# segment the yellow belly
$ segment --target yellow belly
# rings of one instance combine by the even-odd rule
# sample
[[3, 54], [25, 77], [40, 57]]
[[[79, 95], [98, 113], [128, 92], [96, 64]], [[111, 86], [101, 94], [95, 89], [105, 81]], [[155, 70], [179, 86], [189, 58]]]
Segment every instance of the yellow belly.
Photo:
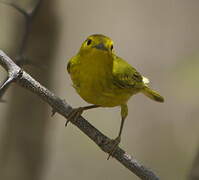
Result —
[[80, 96], [87, 102], [93, 104], [99, 105], [103, 107], [111, 107], [118, 106], [122, 104], [125, 104], [132, 95], [136, 93], [137, 92], [132, 92], [132, 90], [122, 89], [115, 86], [109, 78], [101, 76], [99, 79], [99, 75], [94, 75], [87, 72], [88, 73], [84, 73], [84, 75], [80, 75], [83, 73], [79, 73], [79, 75], [76, 74], [76, 77], [72, 78], [73, 79], [74, 87]]

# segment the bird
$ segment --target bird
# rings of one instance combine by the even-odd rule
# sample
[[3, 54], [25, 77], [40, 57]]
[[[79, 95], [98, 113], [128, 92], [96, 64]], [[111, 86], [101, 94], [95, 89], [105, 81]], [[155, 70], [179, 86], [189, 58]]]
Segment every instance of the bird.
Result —
[[127, 103], [130, 98], [134, 95], [138, 93], [142, 93], [151, 99], [158, 102], [164, 102], [164, 98], [155, 91], [149, 87], [149, 79], [143, 76], [133, 67], [120, 57], [116, 55], [114, 48], [112, 39], [104, 35], [100, 34], [93, 34], [88, 37], [82, 44], [78, 53], [69, 60], [67, 66], [67, 70], [71, 78], [74, 87], [76, 91], [80, 96], [84, 100], [91, 105], [83, 107], [76, 108], [71, 111], [66, 122], [66, 126], [68, 122], [76, 119], [86, 110], [99, 107], [112, 107], [121, 106], [121, 122], [119, 131], [118, 136], [113, 140], [113, 148], [110, 150], [108, 160], [111, 155], [112, 157], [121, 140], [121, 137], [124, 124], [126, 118], [128, 114], [128, 108]]

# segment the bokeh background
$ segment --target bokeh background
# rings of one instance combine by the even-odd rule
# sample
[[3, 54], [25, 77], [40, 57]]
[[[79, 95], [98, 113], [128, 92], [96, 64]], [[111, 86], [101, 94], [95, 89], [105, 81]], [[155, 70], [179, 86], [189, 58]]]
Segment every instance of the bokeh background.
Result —
[[[76, 93], [72, 87], [70, 78], [66, 71], [67, 60], [75, 54], [87, 36], [96, 33], [104, 34], [112, 38], [115, 43], [114, 47], [117, 54], [125, 59], [151, 81], [151, 86], [165, 97], [165, 103], [161, 104], [153, 101], [140, 94], [132, 97], [129, 103], [129, 115], [126, 121], [122, 138], [121, 147], [131, 154], [139, 161], [156, 172], [162, 180], [174, 180], [199, 179], [197, 153], [199, 146], [199, 50], [199, 0], [193, 0], [142, 0], [83, 0], [43, 0], [34, 15], [29, 27], [28, 36], [24, 46], [24, 34], [26, 30], [27, 20], [24, 15], [12, 6], [0, 2], [0, 48], [14, 58], [23, 50], [23, 55], [36, 62], [37, 66], [27, 66], [23, 68], [49, 89], [75, 107], [87, 105]], [[0, 180], [53, 180], [78, 179], [113, 180], [127, 179], [135, 180], [139, 179], [113, 159], [106, 160], [108, 154], [104, 153], [80, 131], [72, 125], [65, 128], [65, 119], [57, 114], [53, 117], [50, 116], [51, 108], [33, 94], [13, 84], [2, 98], [8, 102], [0, 104]], [[120, 124], [120, 108], [100, 108], [85, 112], [83, 116], [97, 128], [111, 138], [116, 137]], [[7, 1], [3, 2], [10, 2], [26, 10], [30, 10], [34, 7], [38, 0]], [[6, 76], [6, 72], [0, 67], [0, 81], [2, 82]]]

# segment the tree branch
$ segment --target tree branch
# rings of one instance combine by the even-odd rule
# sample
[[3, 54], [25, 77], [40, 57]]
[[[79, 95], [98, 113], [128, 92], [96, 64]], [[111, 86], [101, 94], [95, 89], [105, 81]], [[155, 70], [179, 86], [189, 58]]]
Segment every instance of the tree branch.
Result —
[[[51, 106], [55, 111], [63, 116], [67, 119], [68, 116], [72, 109], [72, 107], [63, 100], [58, 97], [47, 89], [34, 79], [27, 73], [24, 71], [9, 58], [4, 52], [0, 50], [0, 64], [8, 73], [8, 78], [6, 82], [0, 87], [0, 92], [5, 89], [6, 84], [11, 84], [9, 83], [15, 82], [19, 85], [27, 89], [32, 92], [38, 96]], [[113, 156], [118, 161], [136, 175], [143, 180], [160, 180], [153, 172], [137, 162], [137, 160], [127, 154], [124, 150], [119, 147], [118, 146]], [[106, 153], [109, 153], [111, 148], [113, 148], [113, 144], [110, 144], [111, 140], [103, 134], [82, 117], [78, 117], [77, 120], [70, 122], [79, 128], [83, 132], [93, 141]]]

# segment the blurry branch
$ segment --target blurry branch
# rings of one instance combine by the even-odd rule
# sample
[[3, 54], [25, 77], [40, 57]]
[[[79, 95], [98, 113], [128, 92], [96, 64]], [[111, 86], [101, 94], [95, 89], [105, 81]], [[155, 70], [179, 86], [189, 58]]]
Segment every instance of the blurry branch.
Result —
[[[24, 71], [9, 58], [4, 52], [0, 50], [0, 64], [8, 73], [8, 78], [6, 82], [4, 82], [0, 88], [0, 92], [11, 83], [14, 82], [32, 92], [38, 96], [52, 107], [54, 111], [55, 111], [63, 116], [67, 119], [68, 116], [72, 109], [72, 107], [63, 100], [58, 97], [47, 89], [34, 79], [30, 75]], [[138, 161], [126, 153], [123, 149], [117, 147], [113, 157], [117, 160], [132, 172], [137, 175], [140, 179], [145, 180], [160, 180], [153, 172], [137, 162]], [[110, 144], [111, 140], [103, 134], [82, 117], [80, 117], [76, 120], [70, 122], [76, 126], [101, 148], [101, 150], [107, 153], [113, 148], [113, 144]]]
[[[24, 56], [25, 49], [28, 36], [30, 30], [30, 26], [32, 21], [32, 17], [35, 15], [38, 8], [41, 2], [41, 0], [36, 0], [32, 1], [34, 4], [31, 3], [31, 6], [25, 7], [25, 6], [23, 7], [20, 3], [20, 1], [12, 0], [0, 0], [0, 3], [10, 6], [14, 8], [22, 14], [24, 15], [26, 21], [24, 35], [22, 36], [22, 40], [21, 45], [19, 48], [19, 50], [15, 59], [16, 59], [16, 64], [20, 66], [27, 65], [36, 66], [36, 63], [30, 60]], [[2, 99], [3, 95], [5, 94], [6, 90], [9, 86], [10, 83], [5, 83], [10, 80], [8, 77], [4, 80], [4, 87], [0, 93], [0, 102], [4, 102]]]
[[[25, 59], [23, 56], [24, 55], [25, 47], [27, 40], [30, 29], [30, 27], [32, 20], [33, 17], [36, 13], [39, 6], [41, 2], [41, 0], [34, 0], [30, 1], [31, 6], [21, 6], [23, 5], [19, 2], [21, 1], [11, 0], [1, 0], [0, 3], [2, 3], [6, 5], [10, 6], [14, 8], [22, 14], [23, 14], [26, 20], [26, 26], [23, 37], [22, 41], [21, 46], [19, 49], [19, 50], [18, 54], [16, 58], [16, 62], [18, 65], [18, 61], [20, 65], [23, 65], [23, 63]], [[20, 62], [21, 59], [22, 62]], [[27, 64], [27, 62], [24, 63]]]
[[26, 2], [13, 0], [1, 0], [0, 3], [4, 3], [5, 4], [13, 7], [23, 14], [25, 16], [28, 18], [30, 18], [35, 14], [35, 10], [37, 9], [40, 4], [41, 0], [26, 0]]

